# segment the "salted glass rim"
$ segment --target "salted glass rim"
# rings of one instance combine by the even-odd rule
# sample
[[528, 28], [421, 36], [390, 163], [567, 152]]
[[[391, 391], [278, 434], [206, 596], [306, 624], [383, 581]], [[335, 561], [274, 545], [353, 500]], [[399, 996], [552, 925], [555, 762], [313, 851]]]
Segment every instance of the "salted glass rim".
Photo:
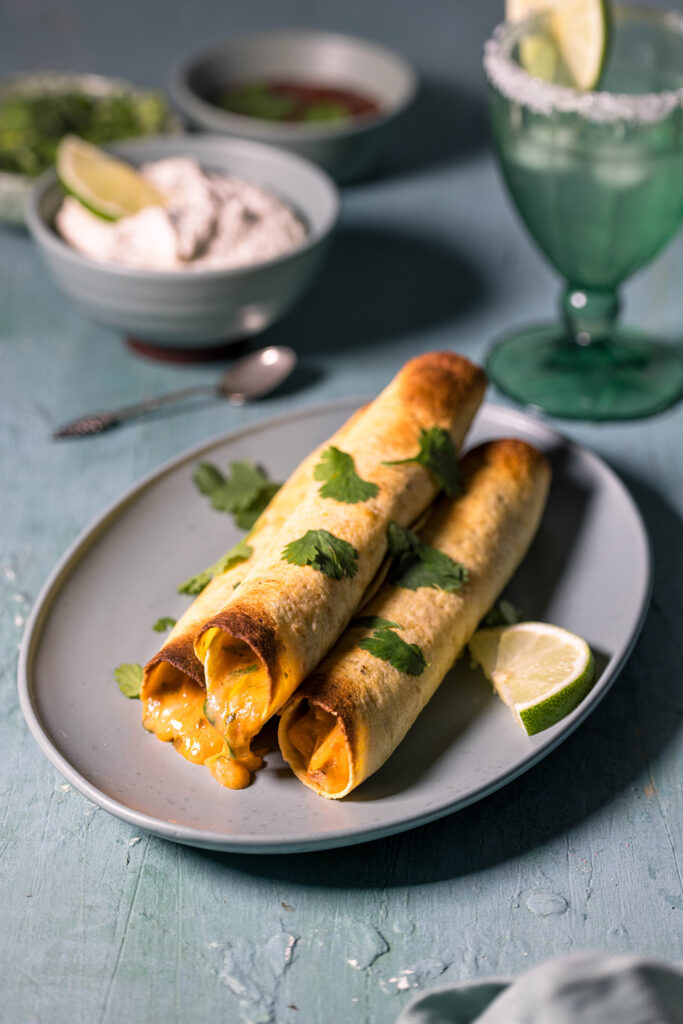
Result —
[[[535, 113], [547, 116], [557, 113], [578, 115], [590, 121], [601, 122], [629, 121], [644, 124], [652, 124], [664, 119], [677, 109], [683, 108], [683, 87], [673, 90], [635, 94], [601, 91], [583, 91], [533, 76], [512, 58], [512, 48], [531, 26], [543, 18], [543, 14], [536, 13], [518, 22], [513, 23], [506, 21], [498, 25], [484, 47], [484, 68], [489, 84], [510, 101], [520, 104]], [[621, 14], [632, 15], [658, 22], [683, 36], [683, 14], [677, 11], [618, 4], [618, 9]]]

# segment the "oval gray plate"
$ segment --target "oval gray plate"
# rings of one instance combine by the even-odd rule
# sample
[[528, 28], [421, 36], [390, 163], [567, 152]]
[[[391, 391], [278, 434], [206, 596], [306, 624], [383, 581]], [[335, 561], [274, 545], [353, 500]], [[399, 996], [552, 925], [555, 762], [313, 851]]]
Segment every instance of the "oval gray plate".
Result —
[[271, 853], [330, 848], [373, 839], [423, 824], [472, 803], [507, 783], [547, 754], [584, 719], [606, 692], [630, 652], [643, 621], [651, 588], [649, 543], [640, 515], [622, 483], [597, 456], [571, 443], [544, 424], [513, 410], [487, 405], [479, 412], [467, 446], [492, 437], [519, 436], [547, 451], [555, 468], [551, 494], [538, 536], [507, 592], [526, 618], [550, 621], [584, 636], [595, 651], [600, 676], [581, 706], [556, 726], [529, 739], [478, 673], [459, 662], [385, 767], [342, 802], [326, 801], [304, 788], [274, 753], [251, 787], [237, 793], [220, 788], [205, 770], [189, 763], [141, 729], [139, 702], [122, 697], [111, 675], [117, 663], [149, 659], [161, 642], [150, 626], [162, 615], [180, 616], [188, 601], [176, 593], [176, 584], [212, 562], [239, 538], [228, 517], [214, 512], [192, 484], [192, 469], [201, 456], [225, 467], [230, 460], [249, 458], [262, 464], [273, 479], [283, 479], [313, 447], [326, 439], [359, 403], [345, 399], [273, 419], [196, 447], [147, 477], [99, 517], [68, 550], [44, 586], [27, 625], [19, 659], [19, 693], [23, 713], [42, 751], [71, 784], [100, 806], [139, 827], [182, 843], [221, 850]]

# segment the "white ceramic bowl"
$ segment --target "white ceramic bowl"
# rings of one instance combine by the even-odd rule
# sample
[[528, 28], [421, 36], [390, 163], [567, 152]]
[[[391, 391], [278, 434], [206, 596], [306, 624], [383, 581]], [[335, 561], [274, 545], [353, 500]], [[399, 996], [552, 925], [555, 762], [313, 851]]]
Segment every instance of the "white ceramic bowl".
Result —
[[[376, 166], [399, 122], [399, 118], [414, 97], [417, 87], [416, 74], [407, 62], [390, 50], [368, 41], [340, 34], [307, 30], [280, 30], [230, 39], [189, 57], [171, 75], [169, 89], [173, 102], [191, 124], [204, 130], [273, 144], [311, 160], [328, 171], [337, 182], [345, 182], [362, 177]], [[277, 122], [234, 114], [220, 108], [212, 100], [229, 86], [238, 83], [273, 77], [296, 79], [350, 88], [373, 98], [380, 104], [377, 115], [321, 123]]]
[[194, 156], [203, 167], [251, 180], [276, 192], [300, 214], [309, 231], [304, 244], [281, 257], [243, 268], [179, 272], [145, 271], [93, 260], [70, 247], [55, 231], [54, 218], [64, 194], [53, 169], [45, 173], [35, 184], [27, 209], [27, 224], [54, 279], [89, 319], [114, 327], [136, 339], [179, 348], [217, 344], [261, 332], [286, 313], [309, 286], [325, 255], [339, 212], [338, 192], [326, 174], [309, 162], [275, 148], [255, 143], [205, 135], [178, 138], [160, 137], [119, 143], [106, 148], [134, 165], [178, 155]]

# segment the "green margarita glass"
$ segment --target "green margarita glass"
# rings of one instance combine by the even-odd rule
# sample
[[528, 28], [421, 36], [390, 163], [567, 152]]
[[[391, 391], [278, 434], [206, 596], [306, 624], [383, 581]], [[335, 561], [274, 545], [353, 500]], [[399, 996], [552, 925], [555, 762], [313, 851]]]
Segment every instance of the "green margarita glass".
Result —
[[510, 193], [536, 243], [566, 280], [559, 322], [520, 329], [500, 340], [488, 357], [487, 370], [500, 389], [517, 400], [559, 417], [599, 420], [640, 418], [662, 410], [683, 395], [683, 353], [644, 334], [617, 326], [619, 284], [657, 254], [676, 232], [683, 219], [683, 15], [620, 5], [614, 8], [608, 53], [598, 92], [581, 92], [562, 84], [561, 61], [554, 62], [556, 82], [534, 77], [521, 67], [520, 52], [551, 43], [543, 15], [499, 26], [485, 46], [484, 65], [490, 88], [490, 108], [495, 146]]

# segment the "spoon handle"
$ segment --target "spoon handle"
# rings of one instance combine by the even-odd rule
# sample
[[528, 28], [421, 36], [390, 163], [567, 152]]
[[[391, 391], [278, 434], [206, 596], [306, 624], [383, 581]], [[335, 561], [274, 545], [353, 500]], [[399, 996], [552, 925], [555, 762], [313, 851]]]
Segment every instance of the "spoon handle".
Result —
[[200, 394], [218, 394], [217, 388], [213, 383], [188, 387], [162, 396], [153, 397], [113, 410], [87, 414], [65, 424], [53, 432], [52, 439], [67, 439], [84, 437], [98, 434], [115, 426], [127, 419], [145, 414], [167, 404]]

